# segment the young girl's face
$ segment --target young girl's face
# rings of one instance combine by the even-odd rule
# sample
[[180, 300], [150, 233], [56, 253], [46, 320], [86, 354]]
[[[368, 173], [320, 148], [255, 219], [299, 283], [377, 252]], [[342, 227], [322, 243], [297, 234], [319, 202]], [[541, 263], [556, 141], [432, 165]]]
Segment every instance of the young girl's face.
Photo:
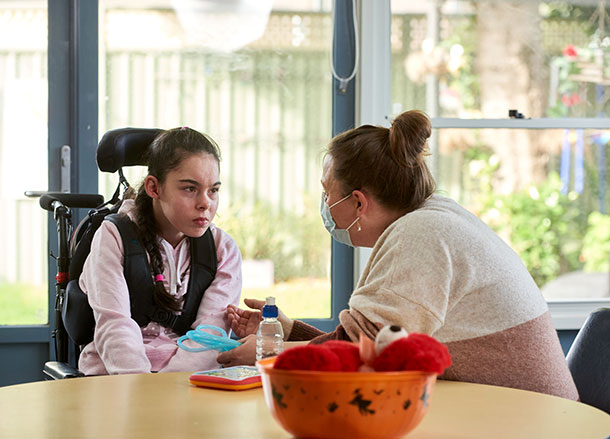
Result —
[[206, 153], [198, 153], [187, 157], [174, 169], [168, 173], [164, 182], [160, 184], [154, 176], [147, 176], [145, 181], [147, 193], [153, 198], [153, 205], [155, 217], [160, 235], [175, 247], [185, 234], [190, 237], [199, 237], [204, 234], [213, 220], [218, 206], [220, 182], [219, 177], [219, 165], [213, 155]]

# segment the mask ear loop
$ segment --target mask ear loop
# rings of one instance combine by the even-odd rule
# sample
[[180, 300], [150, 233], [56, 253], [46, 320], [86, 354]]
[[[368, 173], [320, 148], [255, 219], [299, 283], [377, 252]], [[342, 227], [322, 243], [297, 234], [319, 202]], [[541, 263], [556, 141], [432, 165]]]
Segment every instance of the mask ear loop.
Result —
[[352, 193], [350, 193], [338, 201], [329, 206], [329, 210], [330, 209], [335, 206], [352, 196]]
[[[358, 217], [344, 230], [349, 231], [351, 227], [359, 221], [360, 217]], [[361, 231], [361, 228], [359, 224], [358, 223], [357, 230], [357, 231]]]

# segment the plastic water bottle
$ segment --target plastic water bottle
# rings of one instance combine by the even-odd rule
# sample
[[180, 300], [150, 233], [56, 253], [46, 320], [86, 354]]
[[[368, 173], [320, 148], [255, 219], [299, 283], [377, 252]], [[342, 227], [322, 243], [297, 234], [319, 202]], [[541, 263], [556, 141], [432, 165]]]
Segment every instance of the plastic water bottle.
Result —
[[275, 302], [275, 297], [267, 297], [262, 312], [263, 319], [260, 323], [257, 333], [256, 356], [256, 360], [260, 360], [267, 357], [275, 356], [281, 353], [283, 349], [283, 338], [284, 336], [282, 326], [278, 319], [279, 312]]

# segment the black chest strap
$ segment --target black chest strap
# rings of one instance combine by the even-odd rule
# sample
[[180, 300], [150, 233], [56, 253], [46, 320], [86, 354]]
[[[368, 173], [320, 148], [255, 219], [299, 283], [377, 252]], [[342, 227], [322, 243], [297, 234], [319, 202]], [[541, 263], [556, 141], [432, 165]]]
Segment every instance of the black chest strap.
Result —
[[217, 271], [217, 257], [215, 244], [210, 228], [206, 231], [204, 235], [198, 238], [190, 238], [190, 251], [191, 261], [189, 282], [181, 314], [177, 315], [156, 306], [153, 297], [154, 282], [147, 254], [139, 239], [133, 222], [125, 214], [112, 214], [105, 217], [116, 225], [122, 238], [124, 250], [124, 274], [130, 295], [131, 311], [131, 317], [142, 327], [153, 321], [172, 329], [176, 334], [183, 335], [190, 329], [196, 317], [203, 295], [214, 279]]

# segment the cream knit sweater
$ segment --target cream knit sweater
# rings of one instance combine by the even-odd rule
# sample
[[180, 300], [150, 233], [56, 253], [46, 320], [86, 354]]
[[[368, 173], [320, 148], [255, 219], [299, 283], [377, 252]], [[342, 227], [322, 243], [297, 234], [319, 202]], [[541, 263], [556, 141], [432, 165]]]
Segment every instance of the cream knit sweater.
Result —
[[537, 391], [574, 399], [578, 396], [552, 323], [545, 300], [517, 254], [483, 222], [452, 200], [435, 194], [422, 207], [398, 219], [385, 230], [376, 243], [358, 283], [349, 300], [349, 309], [340, 314], [341, 327], [336, 332], [356, 342], [361, 332], [374, 337], [379, 328], [388, 324], [400, 325], [408, 331], [428, 334], [448, 345], [454, 364], [441, 378], [506, 386]]

